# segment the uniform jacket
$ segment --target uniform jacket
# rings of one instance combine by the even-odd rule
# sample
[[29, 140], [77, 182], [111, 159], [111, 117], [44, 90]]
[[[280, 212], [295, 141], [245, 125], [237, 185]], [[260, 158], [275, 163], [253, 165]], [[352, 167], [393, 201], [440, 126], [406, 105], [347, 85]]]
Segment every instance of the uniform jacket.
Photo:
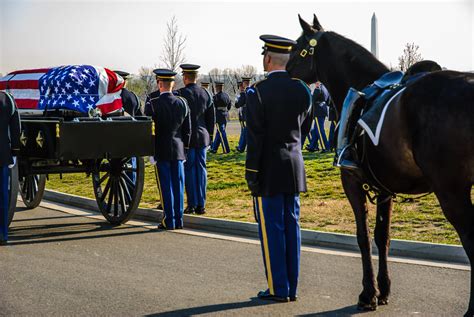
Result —
[[238, 110], [239, 108], [239, 120], [242, 121], [246, 121], [246, 94], [245, 92], [241, 92], [236, 101], [235, 106]]
[[173, 95], [172, 93], [164, 93], [152, 101], [153, 112], [152, 117], [155, 123], [155, 158], [160, 161], [185, 160], [185, 148], [189, 147], [191, 132], [191, 125], [189, 109], [184, 99]]
[[214, 108], [212, 105], [212, 99], [209, 92], [193, 83], [185, 86], [177, 91], [178, 95], [184, 97], [186, 100], [190, 109], [191, 119], [191, 126], [192, 130], [191, 137], [190, 148], [200, 148], [208, 146], [212, 140], [215, 122], [215, 113]]
[[149, 94], [146, 99], [145, 104], [144, 111], [146, 116], [152, 116], [153, 114], [153, 110], [152, 101], [156, 99], [160, 96], [160, 91], [158, 90]]
[[247, 90], [247, 112], [248, 146], [246, 162], [246, 178], [253, 195], [270, 196], [277, 194], [293, 194], [306, 191], [306, 179], [303, 159], [301, 149], [301, 136], [309, 133], [312, 121], [311, 107], [312, 103], [311, 94], [308, 86], [300, 80], [291, 78], [285, 71], [270, 73], [267, 79], [260, 81]]
[[222, 91], [213, 96], [213, 103], [215, 108], [216, 118], [216, 122], [219, 124], [223, 124], [227, 123], [228, 117], [228, 112], [230, 109], [232, 104], [230, 98], [228, 94]]
[[134, 93], [124, 88], [123, 88], [121, 93], [121, 97], [124, 110], [129, 114], [132, 116], [142, 116], [143, 114], [138, 96]]
[[11, 165], [13, 162], [12, 156], [18, 156], [20, 149], [20, 126], [19, 115], [13, 97], [4, 92], [0, 92], [0, 166]]

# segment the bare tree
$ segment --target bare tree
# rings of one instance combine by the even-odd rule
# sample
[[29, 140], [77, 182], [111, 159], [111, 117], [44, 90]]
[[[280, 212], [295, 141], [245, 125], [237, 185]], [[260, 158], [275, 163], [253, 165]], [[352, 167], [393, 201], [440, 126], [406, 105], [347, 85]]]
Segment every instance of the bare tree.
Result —
[[144, 89], [144, 93], [147, 95], [156, 90], [157, 90], [157, 85], [154, 73], [153, 72], [153, 68], [149, 67], [142, 66], [139, 70], [139, 78], [143, 83]]
[[415, 43], [407, 43], [404, 48], [403, 53], [398, 59], [398, 65], [400, 70], [402, 71], [406, 71], [409, 67], [417, 62], [422, 60], [422, 55], [418, 52], [419, 46], [414, 44]]
[[174, 15], [167, 24], [167, 32], [164, 41], [164, 45], [161, 57], [160, 56], [161, 60], [167, 68], [176, 71], [179, 65], [185, 62], [185, 57], [184, 53], [186, 40], [186, 37], [179, 32], [177, 20]]

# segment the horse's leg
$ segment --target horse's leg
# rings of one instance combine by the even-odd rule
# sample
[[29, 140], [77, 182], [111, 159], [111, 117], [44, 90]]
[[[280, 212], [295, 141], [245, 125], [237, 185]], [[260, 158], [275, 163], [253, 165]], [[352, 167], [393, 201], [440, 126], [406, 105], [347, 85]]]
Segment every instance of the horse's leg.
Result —
[[[435, 189], [435, 193], [440, 203], [442, 209], [446, 217], [455, 228], [459, 236], [465, 251], [470, 261], [471, 269], [474, 262], [474, 207], [471, 201], [470, 194], [472, 184], [466, 184], [463, 186], [447, 186]], [[474, 282], [472, 272], [471, 273], [470, 296], [469, 307], [465, 316], [474, 316], [474, 299], [473, 295], [474, 287]]]
[[374, 275], [371, 253], [371, 240], [367, 217], [368, 212], [365, 193], [360, 182], [356, 178], [342, 169], [341, 176], [343, 187], [351, 205], [355, 216], [357, 231], [357, 240], [361, 252], [363, 271], [363, 290], [359, 296], [358, 307], [359, 309], [368, 310], [375, 310], [377, 307], [377, 301], [378, 291]]
[[390, 292], [391, 281], [389, 276], [388, 265], [387, 261], [390, 243], [390, 229], [392, 209], [392, 198], [389, 196], [380, 196], [377, 200], [377, 210], [375, 230], [374, 234], [375, 236], [375, 242], [377, 246], [379, 255], [379, 270], [377, 278], [378, 286], [381, 294], [378, 297], [378, 305], [384, 305], [388, 304], [388, 299]]

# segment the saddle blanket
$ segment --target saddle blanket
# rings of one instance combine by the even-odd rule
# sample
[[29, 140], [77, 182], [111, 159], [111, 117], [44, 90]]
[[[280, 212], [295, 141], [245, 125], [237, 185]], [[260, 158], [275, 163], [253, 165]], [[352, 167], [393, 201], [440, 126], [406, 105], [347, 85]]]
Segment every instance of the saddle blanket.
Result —
[[363, 129], [369, 137], [374, 145], [377, 146], [378, 145], [380, 136], [384, 121], [385, 115], [388, 109], [391, 105], [393, 100], [398, 96], [405, 90], [406, 86], [400, 86], [394, 89], [384, 90], [373, 102], [371, 106], [367, 111], [363, 113], [361, 117], [358, 121], [358, 123]]
[[67, 109], [87, 113], [91, 110], [97, 108], [104, 114], [113, 112], [122, 109], [121, 91], [124, 86], [124, 79], [111, 70], [101, 67], [86, 65], [68, 65], [58, 67], [15, 71], [5, 76], [0, 79], [0, 90], [6, 91], [12, 94], [19, 109]]

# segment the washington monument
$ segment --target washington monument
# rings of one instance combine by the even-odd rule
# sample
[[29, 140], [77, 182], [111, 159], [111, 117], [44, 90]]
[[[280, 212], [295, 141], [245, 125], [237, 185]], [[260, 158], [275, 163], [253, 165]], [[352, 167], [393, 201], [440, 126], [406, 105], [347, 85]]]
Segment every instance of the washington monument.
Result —
[[374, 13], [371, 19], [371, 52], [377, 59], [378, 57], [378, 33], [377, 18], [375, 14], [376, 13]]

